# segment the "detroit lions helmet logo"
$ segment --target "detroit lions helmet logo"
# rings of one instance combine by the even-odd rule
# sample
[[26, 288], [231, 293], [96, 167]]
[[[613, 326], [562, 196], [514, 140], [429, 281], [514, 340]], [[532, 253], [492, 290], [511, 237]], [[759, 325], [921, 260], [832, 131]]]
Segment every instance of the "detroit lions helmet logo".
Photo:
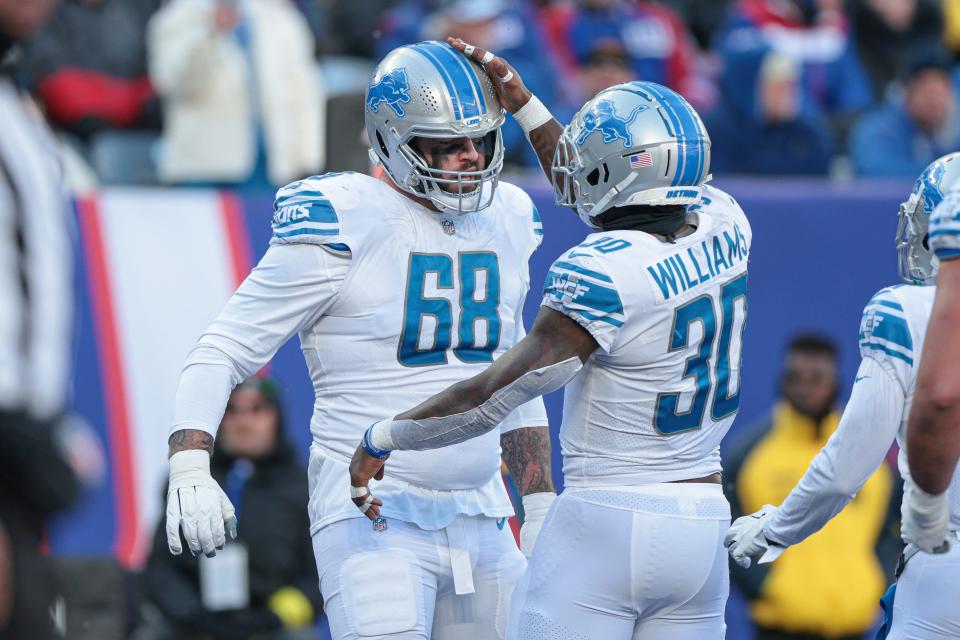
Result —
[[377, 83], [370, 86], [367, 97], [367, 107], [372, 111], [377, 112], [381, 103], [386, 103], [398, 117], [405, 117], [405, 112], [402, 105], [410, 102], [409, 85], [405, 69], [398, 68], [383, 76]]
[[583, 129], [576, 142], [581, 146], [593, 132], [600, 131], [603, 137], [602, 142], [609, 144], [621, 138], [624, 148], [632, 147], [632, 136], [629, 127], [647, 107], [643, 105], [638, 106], [633, 110], [628, 118], [623, 118], [616, 113], [612, 100], [601, 100], [596, 103], [583, 115]]
[[941, 183], [945, 170], [945, 163], [941, 162], [937, 162], [934, 166], [930, 167], [923, 172], [918, 180], [913, 193], [920, 191], [920, 196], [923, 202], [923, 208], [926, 214], [930, 215], [943, 198], [943, 194], [941, 190]]

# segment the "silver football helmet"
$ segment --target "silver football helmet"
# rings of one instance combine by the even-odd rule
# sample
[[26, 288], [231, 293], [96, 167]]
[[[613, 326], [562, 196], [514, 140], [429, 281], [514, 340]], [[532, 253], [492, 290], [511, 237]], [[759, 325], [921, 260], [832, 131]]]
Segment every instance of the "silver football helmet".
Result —
[[899, 206], [899, 221], [896, 244], [899, 256], [899, 271], [901, 279], [906, 283], [919, 285], [934, 284], [938, 267], [938, 261], [929, 247], [927, 236], [930, 216], [951, 189], [960, 186], [960, 153], [951, 153], [934, 161], [921, 173], [908, 199]]
[[[365, 110], [366, 129], [371, 147], [371, 158], [381, 165], [396, 185], [407, 193], [429, 199], [438, 209], [462, 213], [481, 210], [492, 202], [502, 166], [504, 152], [500, 130], [505, 116], [491, 82], [481, 67], [446, 44], [428, 41], [397, 48], [388, 54], [376, 68], [366, 93]], [[415, 138], [471, 138], [487, 162], [482, 170], [451, 171], [432, 168], [411, 142]]]
[[627, 82], [605, 89], [585, 104], [565, 128], [558, 144], [552, 167], [553, 184], [558, 205], [574, 207], [581, 219], [589, 226], [597, 228], [596, 217], [612, 207], [632, 205], [687, 205], [698, 201], [701, 185], [709, 181], [710, 139], [698, 114], [686, 100], [671, 89], [652, 82]]

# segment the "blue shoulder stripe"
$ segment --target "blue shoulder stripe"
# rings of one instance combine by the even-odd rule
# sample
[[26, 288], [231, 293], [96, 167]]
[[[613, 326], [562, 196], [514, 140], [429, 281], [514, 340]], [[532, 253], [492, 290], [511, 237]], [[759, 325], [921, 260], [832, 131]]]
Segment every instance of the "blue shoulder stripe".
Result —
[[912, 366], [913, 362], [912, 357], [897, 351], [896, 351], [878, 343], [870, 342], [861, 342], [861, 348], [870, 349], [880, 351], [890, 356], [901, 360]]
[[340, 234], [338, 229], [326, 229], [304, 228], [300, 229], [296, 229], [286, 232], [275, 232], [273, 236], [280, 238], [285, 238], [306, 235], [312, 235], [331, 236]]
[[935, 248], [935, 253], [939, 259], [943, 260], [947, 260], [954, 259], [960, 256], [960, 249], [944, 248]]
[[294, 205], [282, 206], [273, 214], [273, 228], [281, 228], [307, 222], [325, 224], [335, 224], [339, 222], [336, 212], [330, 202], [326, 200], [315, 200]]
[[602, 273], [588, 269], [576, 264], [564, 261], [556, 261], [553, 266], [557, 268], [569, 270], [604, 282], [611, 283], [613, 282], [610, 277]]
[[622, 327], [624, 323], [614, 318], [607, 316], [598, 316], [582, 310], [576, 310], [583, 317], [588, 320], [605, 322], [606, 323], [616, 327]]
[[931, 238], [945, 236], [955, 236], [960, 235], [960, 229], [935, 229], [929, 232], [929, 237]]
[[863, 336], [869, 341], [874, 338], [879, 338], [885, 341], [896, 345], [911, 352], [913, 348], [912, 340], [906, 320], [902, 317], [878, 311], [875, 312], [873, 324], [869, 332], [869, 336]]
[[299, 237], [327, 237], [339, 235], [340, 231], [338, 217], [331, 203], [324, 199], [308, 200], [298, 203], [293, 203], [282, 206], [274, 212], [272, 223], [273, 234], [275, 238], [284, 239]]
[[274, 202], [274, 210], [278, 209], [294, 201], [298, 202], [302, 200], [319, 199], [326, 201], [323, 193], [315, 190], [296, 190], [282, 195], [278, 195]]
[[935, 213], [931, 218], [930, 223], [931, 225], [946, 224], [960, 222], [960, 212], [950, 214], [942, 213]]
[[623, 314], [623, 310], [622, 303], [617, 291], [615, 289], [589, 284], [586, 292], [574, 301], [584, 306], [608, 314]]
[[582, 280], [575, 277], [571, 279], [569, 274], [550, 270], [544, 284], [544, 293], [552, 296], [563, 303], [565, 309], [578, 312], [582, 309], [605, 314], [623, 314], [622, 302], [616, 289], [603, 286]]
[[537, 208], [535, 204], [531, 203], [532, 205], [532, 209], [533, 225], [534, 233], [538, 236], [542, 236], [543, 232], [542, 221]]

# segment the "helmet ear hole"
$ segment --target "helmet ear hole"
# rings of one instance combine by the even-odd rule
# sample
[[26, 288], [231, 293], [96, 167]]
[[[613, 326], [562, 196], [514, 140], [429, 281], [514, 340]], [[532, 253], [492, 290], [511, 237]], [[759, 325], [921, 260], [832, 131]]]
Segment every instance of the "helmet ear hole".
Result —
[[587, 182], [592, 186], [596, 186], [599, 182], [599, 177], [600, 175], [599, 168], [594, 168], [586, 177]]
[[383, 156], [389, 159], [390, 153], [387, 147], [379, 130], [376, 130], [376, 140], [382, 153], [385, 155]]

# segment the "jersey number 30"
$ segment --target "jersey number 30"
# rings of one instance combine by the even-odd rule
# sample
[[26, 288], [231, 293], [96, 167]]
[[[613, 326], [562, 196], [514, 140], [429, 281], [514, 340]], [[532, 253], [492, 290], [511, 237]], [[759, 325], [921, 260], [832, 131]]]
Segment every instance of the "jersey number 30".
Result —
[[[427, 366], [447, 363], [447, 351], [451, 348], [453, 317], [450, 301], [443, 297], [426, 297], [427, 274], [434, 274], [437, 289], [454, 289], [454, 259], [447, 254], [425, 254], [415, 253], [410, 256], [407, 288], [404, 304], [404, 319], [398, 351], [398, 361], [405, 366]], [[500, 281], [497, 255], [492, 252], [463, 252], [458, 255], [459, 321], [457, 346], [452, 351], [462, 362], [493, 362], [492, 354], [499, 344], [501, 325], [498, 309], [500, 300]], [[433, 326], [433, 343], [421, 348], [421, 337], [426, 323]], [[478, 342], [478, 326], [486, 329], [485, 339]]]
[[[668, 348], [671, 352], [690, 348], [690, 327], [695, 323], [701, 323], [703, 334], [696, 352], [686, 362], [683, 377], [694, 377], [696, 389], [689, 411], [678, 413], [680, 393], [662, 393], [658, 395], [654, 420], [657, 431], [666, 435], [700, 428], [703, 422], [709, 396], [713, 396], [710, 415], [713, 421], [718, 421], [738, 411], [740, 396], [740, 380], [734, 380], [735, 390], [731, 391], [731, 363], [735, 363], [738, 371], [741, 358], [742, 335], [745, 324], [746, 307], [747, 275], [743, 274], [721, 287], [719, 344], [715, 361], [712, 356], [717, 338], [717, 313], [713, 296], [699, 296], [676, 309]], [[740, 321], [740, 338], [735, 345], [732, 341], [737, 300], [742, 299], [742, 317]]]

